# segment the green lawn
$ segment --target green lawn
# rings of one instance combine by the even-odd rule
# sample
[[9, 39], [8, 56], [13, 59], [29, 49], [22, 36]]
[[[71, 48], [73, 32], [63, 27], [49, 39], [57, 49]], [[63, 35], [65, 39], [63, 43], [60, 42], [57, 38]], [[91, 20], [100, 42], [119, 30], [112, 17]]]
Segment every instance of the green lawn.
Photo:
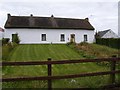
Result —
[[83, 57], [79, 55], [79, 54], [68, 47], [66, 46], [68, 45], [62, 45], [64, 44], [60, 45], [56, 45], [58, 44], [54, 45], [50, 44], [36, 45], [32, 44], [34, 45], [20, 45], [14, 50], [12, 52], [9, 56], [9, 61], [31, 61], [36, 60], [34, 61], [38, 60], [36, 61], [47, 60], [48, 58], [52, 58], [54, 60], [73, 59], [79, 59]]
[[[9, 58], [7, 61], [36, 61], [47, 60], [47, 58], [51, 57], [52, 59], [53, 60], [57, 60], [74, 59], [80, 59], [84, 57], [82, 56], [81, 55], [79, 51], [79, 53], [74, 50], [66, 45], [55, 45], [47, 44], [45, 45], [20, 45], [18, 46], [10, 53]], [[93, 88], [98, 87], [102, 85], [108, 84], [109, 80], [109, 77], [106, 75], [102, 76], [90, 77], [85, 77], [69, 79], [57, 80], [53, 80], [53, 88], [74, 88], [87, 87], [91, 87]], [[99, 66], [95, 63], [81, 63], [79, 64], [74, 64], [56, 65], [52, 65], [52, 75], [61, 75], [74, 74], [86, 72], [94, 72], [105, 71], [109, 70], [109, 68], [105, 66]], [[44, 65], [40, 65], [42, 66], [16, 66], [8, 67], [10, 66], [4, 67], [3, 68], [3, 76], [4, 78], [11, 77], [15, 77], [38, 76], [46, 76], [47, 74], [47, 67]], [[3, 88], [9, 87], [10, 88], [47, 88], [47, 81], [20, 81], [22, 82], [17, 82], [3, 83]]]

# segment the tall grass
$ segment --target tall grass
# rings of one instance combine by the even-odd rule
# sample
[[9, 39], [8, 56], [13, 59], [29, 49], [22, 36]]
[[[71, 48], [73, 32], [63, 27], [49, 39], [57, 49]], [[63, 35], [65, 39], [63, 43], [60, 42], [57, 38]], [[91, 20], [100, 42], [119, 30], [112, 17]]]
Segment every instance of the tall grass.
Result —
[[117, 55], [118, 57], [118, 50], [116, 49], [110, 48], [106, 46], [99, 45], [95, 44], [81, 43], [76, 45], [75, 46], [76, 50], [81, 52], [81, 50], [84, 54], [89, 55], [94, 57], [101, 58], [112, 57], [113, 55]]
[[[118, 83], [120, 83], [120, 73], [118, 74], [117, 75], [118, 79]], [[120, 61], [118, 64], [118, 68], [116, 69], [120, 70]]]
[[6, 45], [2, 46], [2, 60], [7, 60], [7, 58], [8, 58], [10, 53], [12, 49], [10, 46]]
[[7, 43], [9, 44], [4, 44], [2, 47], [2, 59], [3, 61], [7, 61], [8, 59], [10, 54], [15, 47], [19, 45], [15, 43]]

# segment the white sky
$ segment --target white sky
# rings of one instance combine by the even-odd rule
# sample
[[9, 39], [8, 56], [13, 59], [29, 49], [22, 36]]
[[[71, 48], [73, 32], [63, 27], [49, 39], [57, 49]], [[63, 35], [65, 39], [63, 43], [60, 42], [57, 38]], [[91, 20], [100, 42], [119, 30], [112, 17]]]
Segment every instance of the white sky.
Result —
[[76, 18], [84, 19], [84, 18], [88, 17], [90, 21], [90, 23], [94, 26], [97, 31], [107, 30], [108, 29], [112, 29], [117, 35], [118, 33], [118, 1], [120, 0], [109, 0], [105, 2], [105, 0], [20, 0], [18, 3], [18, 0], [1, 0], [0, 3], [0, 27], [4, 28], [4, 25], [6, 21], [7, 17], [7, 13], [10, 13], [11, 15], [22, 16], [28, 16], [31, 14], [33, 14], [35, 16], [45, 16], [49, 17], [53, 14], [56, 17]]

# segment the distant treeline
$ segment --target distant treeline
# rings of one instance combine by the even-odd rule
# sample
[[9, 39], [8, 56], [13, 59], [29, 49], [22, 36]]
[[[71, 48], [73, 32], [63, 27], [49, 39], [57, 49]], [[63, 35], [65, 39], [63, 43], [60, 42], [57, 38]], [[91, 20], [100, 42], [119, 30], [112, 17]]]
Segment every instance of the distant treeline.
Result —
[[96, 44], [105, 45], [113, 48], [120, 49], [120, 38], [106, 38], [108, 39], [104, 38], [96, 38]]

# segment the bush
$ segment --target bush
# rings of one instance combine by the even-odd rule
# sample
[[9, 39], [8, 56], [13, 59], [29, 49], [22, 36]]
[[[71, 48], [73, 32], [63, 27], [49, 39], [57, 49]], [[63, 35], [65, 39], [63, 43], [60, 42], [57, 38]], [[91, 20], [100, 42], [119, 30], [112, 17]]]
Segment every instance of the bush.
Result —
[[7, 44], [9, 43], [10, 39], [8, 38], [2, 38], [2, 45]]
[[72, 45], [76, 45], [76, 43], [74, 42], [69, 42], [65, 45], [69, 45], [67, 46]]
[[19, 34], [12, 34], [12, 42], [8, 42], [11, 40], [8, 38], [3, 38], [2, 41], [2, 60], [7, 60], [9, 57], [10, 52], [18, 45], [20, 41], [18, 35]]
[[2, 48], [2, 60], [7, 60], [7, 58], [8, 58], [10, 53], [12, 49], [12, 47], [11, 46], [7, 44], [8, 45], [3, 45]]
[[86, 42], [82, 42], [78, 45], [84, 46], [82, 45], [88, 45], [88, 43]]
[[8, 44], [4, 44], [2, 47], [2, 60], [7, 60], [8, 59], [11, 52], [18, 44], [9, 42]]
[[[118, 75], [118, 83], [120, 83], [120, 72]], [[118, 70], [120, 70], [120, 61], [118, 64]]]
[[17, 34], [12, 34], [12, 42], [15, 43], [19, 44], [20, 42], [20, 40], [18, 34], [16, 33]]
[[120, 49], [120, 38], [115, 39], [117, 38], [96, 38], [96, 44], [105, 45], [112, 48]]

